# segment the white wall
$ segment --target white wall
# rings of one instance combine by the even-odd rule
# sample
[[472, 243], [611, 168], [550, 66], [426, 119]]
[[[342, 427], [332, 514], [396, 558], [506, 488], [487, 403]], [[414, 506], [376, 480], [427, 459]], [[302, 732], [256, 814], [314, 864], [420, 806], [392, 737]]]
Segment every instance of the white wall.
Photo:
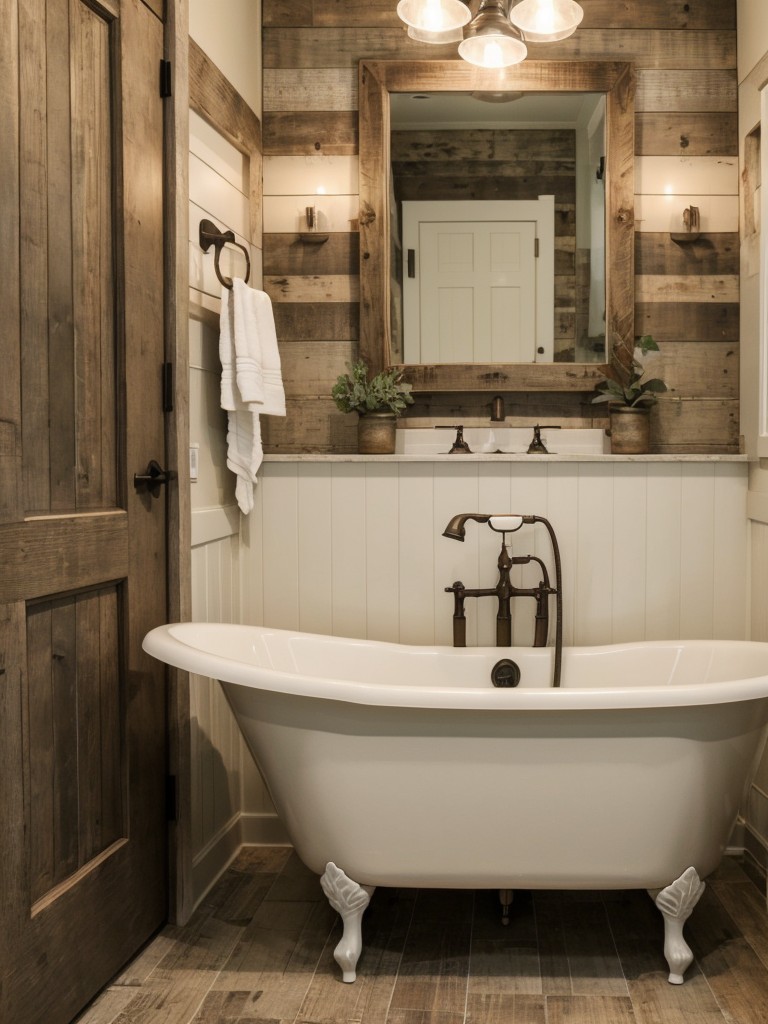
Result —
[[[758, 370], [760, 298], [759, 291], [759, 261], [760, 227], [752, 234], [747, 229], [747, 212], [742, 194], [740, 225], [742, 233], [740, 299], [741, 428], [749, 451], [754, 453], [758, 419], [758, 388], [765, 385], [760, 379]], [[760, 122], [759, 89], [768, 77], [768, 4], [763, 0], [737, 0], [739, 104], [740, 170], [745, 168], [746, 137]], [[751, 638], [768, 642], [768, 461], [752, 463], [749, 480], [748, 506], [751, 561], [750, 614]], [[746, 812], [748, 841], [754, 856], [764, 867], [768, 866], [768, 752], [765, 752], [750, 794]], [[765, 181], [768, 168], [763, 168], [762, 174]]]
[[[565, 644], [586, 645], [648, 639], [711, 638], [745, 639], [747, 631], [747, 540], [746, 507], [747, 465], [743, 462], [526, 462], [267, 461], [252, 529], [261, 529], [261, 564], [252, 577], [264, 624], [314, 632], [422, 644], [452, 644], [452, 596], [443, 590], [459, 578], [468, 587], [495, 586], [500, 538], [485, 526], [469, 523], [464, 544], [440, 536], [451, 516], [463, 511], [536, 513], [552, 520], [562, 552]], [[492, 599], [467, 600], [467, 644], [495, 644], [495, 608]], [[553, 570], [545, 528], [527, 526], [511, 537], [513, 555], [537, 554]], [[529, 647], [533, 634], [533, 600], [519, 599], [514, 605], [514, 642]], [[526, 568], [519, 579], [524, 586], [536, 585], [540, 577], [536, 568]]]
[[189, 0], [189, 29], [190, 35], [224, 74], [256, 114], [261, 117], [262, 104], [261, 79], [262, 64], [261, 47], [261, 25], [262, 7], [261, 0]]
[[[222, 287], [215, 275], [213, 248], [205, 255], [200, 248], [198, 235], [200, 218], [209, 218], [223, 230], [232, 229], [238, 241], [250, 249], [253, 282], [261, 283], [261, 239], [251, 238], [246, 159], [198, 115], [190, 111], [190, 228], [189, 251], [190, 295], [190, 442], [199, 446], [199, 479], [192, 483], [192, 615], [196, 621], [246, 621], [250, 603], [242, 588], [250, 589], [242, 568], [248, 557], [247, 539], [241, 538], [241, 517], [234, 498], [234, 477], [226, 466], [226, 416], [219, 403], [218, 314]], [[265, 789], [217, 681], [193, 675], [190, 682], [192, 770], [193, 882], [195, 900], [201, 897], [243, 842], [283, 840], [283, 834]], [[221, 269], [226, 276], [243, 275], [245, 258], [233, 247], [222, 250]]]

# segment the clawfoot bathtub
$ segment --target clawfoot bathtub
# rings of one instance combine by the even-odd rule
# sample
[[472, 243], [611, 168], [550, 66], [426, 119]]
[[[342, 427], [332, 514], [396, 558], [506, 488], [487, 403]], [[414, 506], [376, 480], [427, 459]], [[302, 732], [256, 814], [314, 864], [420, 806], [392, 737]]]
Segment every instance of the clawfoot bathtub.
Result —
[[[323, 890], [344, 920], [344, 934], [335, 953], [345, 981], [353, 981], [362, 946], [361, 920], [374, 886], [515, 889], [649, 889], [664, 918], [669, 981], [679, 983], [692, 958], [682, 934], [683, 925], [722, 856], [762, 745], [768, 716], [768, 645], [745, 642], [656, 642], [563, 650], [561, 688], [551, 688], [553, 649], [413, 647], [237, 625], [185, 623], [159, 627], [145, 637], [144, 649], [169, 664], [220, 680], [298, 855], [322, 877]], [[520, 666], [520, 684], [514, 689], [491, 686], [491, 669], [503, 654]]]

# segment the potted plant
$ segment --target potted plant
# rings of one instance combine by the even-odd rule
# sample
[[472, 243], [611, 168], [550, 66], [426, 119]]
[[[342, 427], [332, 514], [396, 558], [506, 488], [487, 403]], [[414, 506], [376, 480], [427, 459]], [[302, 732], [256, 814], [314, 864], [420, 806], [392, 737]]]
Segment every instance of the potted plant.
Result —
[[636, 351], [642, 356], [652, 351], [660, 351], [652, 335], [645, 335], [636, 340], [632, 353], [627, 352], [628, 346], [624, 343], [614, 345], [611, 362], [614, 376], [607, 378], [597, 386], [598, 395], [593, 398], [593, 403], [609, 403], [611, 448], [613, 454], [634, 454], [645, 453], [650, 450], [650, 409], [656, 402], [659, 394], [667, 391], [667, 385], [659, 378], [646, 378], [644, 364], [635, 356]]
[[413, 400], [411, 393], [412, 386], [402, 381], [402, 372], [393, 368], [385, 369], [369, 380], [367, 365], [359, 360], [349, 367], [349, 373], [340, 375], [330, 392], [338, 409], [345, 413], [358, 412], [358, 452], [365, 454], [392, 454], [395, 449], [396, 418]]

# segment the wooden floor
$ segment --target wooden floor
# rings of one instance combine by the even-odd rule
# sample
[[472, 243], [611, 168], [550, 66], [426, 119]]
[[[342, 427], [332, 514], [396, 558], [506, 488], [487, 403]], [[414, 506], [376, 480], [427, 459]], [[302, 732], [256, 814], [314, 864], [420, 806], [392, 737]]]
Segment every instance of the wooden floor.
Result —
[[669, 986], [663, 952], [662, 918], [645, 892], [571, 893], [553, 892], [517, 893], [509, 926], [501, 926], [496, 893], [483, 892], [377, 889], [363, 922], [364, 948], [355, 985], [343, 984], [331, 953], [341, 933], [338, 919], [322, 895], [318, 880], [285, 848], [245, 848], [186, 927], [167, 927], [79, 1019], [79, 1024], [469, 1024], [764, 1024], [768, 1019], [768, 915], [759, 889], [730, 858], [710, 881], [685, 931], [696, 958], [682, 986]]

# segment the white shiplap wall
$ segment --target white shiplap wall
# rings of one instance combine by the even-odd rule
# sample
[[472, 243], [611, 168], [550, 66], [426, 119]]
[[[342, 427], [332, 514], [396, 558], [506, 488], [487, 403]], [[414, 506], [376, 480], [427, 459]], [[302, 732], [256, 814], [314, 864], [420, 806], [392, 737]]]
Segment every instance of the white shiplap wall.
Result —
[[[768, 7], [763, 0], [737, 0], [740, 166], [745, 169], [745, 181], [752, 187], [745, 189], [741, 214], [741, 299], [740, 303], [741, 431], [745, 436], [747, 451], [754, 453], [757, 448], [759, 389], [764, 383], [759, 368], [759, 345], [761, 308], [759, 255], [760, 249], [759, 182], [750, 181], [746, 169], [746, 139], [760, 123], [760, 90], [768, 75]], [[751, 560], [750, 613], [752, 639], [768, 642], [768, 471], [768, 462], [762, 460], [752, 464], [747, 507], [749, 519]], [[765, 750], [750, 792], [745, 816], [747, 847], [764, 870], [768, 867], [768, 749]], [[755, 204], [747, 216], [746, 201]], [[753, 234], [750, 221], [757, 223], [757, 232]]]
[[[564, 576], [564, 636], [566, 644], [586, 645], [640, 639], [691, 638], [744, 638], [747, 634], [747, 532], [746, 509], [747, 467], [744, 462], [521, 462], [267, 461], [252, 529], [261, 530], [259, 574], [249, 574], [264, 624], [316, 632], [418, 644], [451, 644], [452, 597], [443, 589], [459, 578], [469, 587], [495, 585], [499, 538], [486, 527], [469, 523], [464, 544], [442, 538], [441, 533], [453, 514], [470, 511], [535, 513], [550, 519], [559, 538]], [[493, 601], [468, 601], [467, 644], [494, 644], [495, 630]], [[512, 537], [513, 554], [537, 554], [552, 568], [547, 535], [542, 527], [526, 527]], [[533, 624], [533, 601], [516, 601], [514, 643], [530, 644]]]
[[[192, 610], [195, 621], [247, 621], [252, 602], [242, 596], [242, 561], [248, 559], [248, 539], [241, 536], [240, 515], [234, 499], [234, 478], [226, 467], [226, 415], [219, 406], [218, 310], [221, 287], [215, 275], [212, 249], [204, 255], [197, 242], [200, 218], [212, 219], [222, 230], [232, 229], [240, 242], [250, 248], [252, 282], [261, 283], [261, 239], [250, 239], [245, 158], [194, 112], [190, 112], [190, 229], [189, 252], [190, 284], [190, 443], [199, 445], [199, 479], [192, 483]], [[284, 838], [274, 810], [217, 681], [194, 676], [190, 680], [192, 768], [193, 876], [195, 899], [199, 899], [229, 861], [243, 841], [267, 841]], [[245, 261], [238, 251], [228, 247], [222, 252], [221, 269], [228, 276], [243, 274]]]

